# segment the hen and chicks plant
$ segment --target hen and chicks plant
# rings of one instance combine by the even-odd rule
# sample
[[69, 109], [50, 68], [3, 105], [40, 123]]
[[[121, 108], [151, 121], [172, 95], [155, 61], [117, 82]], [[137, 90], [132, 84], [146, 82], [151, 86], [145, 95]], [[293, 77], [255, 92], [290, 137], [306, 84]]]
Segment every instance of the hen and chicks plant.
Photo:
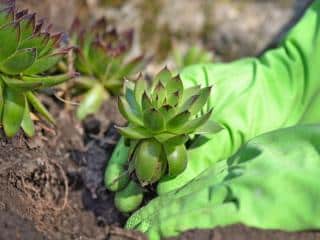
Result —
[[144, 66], [143, 56], [139, 56], [135, 58], [127, 59], [133, 43], [133, 31], [130, 30], [120, 33], [114, 28], [109, 28], [106, 20], [103, 18], [94, 23], [90, 28], [82, 28], [80, 21], [76, 19], [73, 24], [70, 31], [70, 40], [72, 44], [77, 46], [76, 54], [74, 63], [75, 69], [83, 75], [76, 80], [76, 88], [81, 95], [84, 95], [80, 105], [77, 111], [77, 118], [84, 119], [87, 115], [98, 112], [103, 102], [111, 95], [119, 95], [121, 89], [123, 85], [124, 78], [136, 73]]
[[173, 77], [169, 70], [165, 67], [160, 73], [155, 76], [151, 86], [141, 77], [135, 83], [127, 81], [124, 87], [124, 96], [119, 97], [118, 105], [121, 113], [128, 121], [128, 126], [124, 127], [118, 127], [119, 131], [126, 140], [126, 144], [130, 147], [129, 154], [129, 173], [134, 173], [142, 186], [157, 182], [162, 176], [167, 175], [173, 177], [179, 175], [186, 168], [188, 161], [186, 143], [192, 136], [215, 133], [221, 130], [220, 126], [209, 119], [213, 110], [206, 106], [212, 88], [209, 86], [202, 88], [199, 86], [184, 88], [183, 83], [179, 75]]
[[75, 73], [69, 73], [57, 76], [52, 76], [45, 73], [54, 66], [62, 59], [69, 49], [63, 49], [59, 47], [62, 36], [61, 33], [54, 34], [50, 32], [51, 25], [45, 26], [44, 20], [36, 20], [36, 13], [29, 13], [28, 10], [17, 10], [15, 4], [15, 0], [2, 0], [0, 3], [0, 118], [6, 136], [11, 137], [15, 135], [21, 127], [28, 136], [33, 136], [35, 132], [30, 110], [31, 105], [36, 111], [50, 122], [54, 124], [54, 119], [38, 99], [35, 92], [37, 90], [53, 86], [61, 83], [75, 76]]

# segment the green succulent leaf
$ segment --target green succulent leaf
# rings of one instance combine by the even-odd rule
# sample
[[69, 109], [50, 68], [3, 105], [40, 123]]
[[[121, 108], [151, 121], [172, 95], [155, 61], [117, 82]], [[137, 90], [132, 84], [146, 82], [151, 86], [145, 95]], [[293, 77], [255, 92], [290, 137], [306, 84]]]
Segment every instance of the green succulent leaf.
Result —
[[16, 91], [7, 87], [5, 90], [5, 99], [3, 113], [3, 117], [2, 121], [4, 129], [6, 136], [11, 137], [12, 137], [18, 132], [21, 125], [21, 123], [23, 119], [25, 106], [25, 97], [21, 92], [17, 91]]
[[197, 148], [205, 144], [209, 141], [210, 141], [210, 137], [209, 139], [206, 135], [197, 135], [193, 138], [195, 139], [192, 139], [191, 143], [188, 147], [189, 150]]
[[176, 136], [175, 134], [169, 133], [160, 133], [162, 134], [158, 134], [154, 135], [154, 137], [157, 141], [161, 143], [165, 142], [170, 139]]
[[32, 90], [37, 88], [41, 86], [42, 84], [42, 82], [41, 81], [35, 82], [28, 82], [20, 80], [13, 78], [12, 78], [2, 75], [1, 77], [5, 84], [6, 85], [10, 88], [12, 89], [16, 89], [22, 91]]
[[9, 24], [11, 25], [7, 25], [0, 28], [0, 37], [1, 41], [0, 50], [0, 62], [4, 61], [6, 59], [16, 52], [15, 51], [18, 47], [20, 40], [20, 29], [19, 24]]
[[142, 119], [138, 116], [134, 112], [130, 107], [129, 103], [127, 101], [124, 97], [119, 97], [118, 100], [118, 104], [120, 113], [127, 119], [128, 119], [128, 121], [133, 123], [137, 125], [143, 126], [143, 124]]
[[87, 116], [90, 114], [96, 113], [101, 107], [104, 101], [109, 97], [103, 86], [101, 84], [97, 84], [87, 92], [85, 96], [77, 110], [77, 115], [78, 119], [82, 120]]
[[186, 149], [184, 145], [173, 146], [165, 145], [166, 155], [166, 156], [168, 163], [168, 170], [169, 176], [173, 177], [178, 175], [184, 171], [187, 165], [187, 153]]
[[193, 96], [198, 95], [199, 95], [201, 89], [199, 85], [195, 86], [194, 86], [184, 89], [183, 94], [181, 98], [181, 103], [183, 103], [188, 99]]
[[207, 135], [208, 134], [214, 134], [219, 132], [224, 129], [223, 127], [216, 122], [210, 119], [195, 131], [195, 134]]
[[188, 110], [189, 111], [191, 107], [197, 100], [200, 96], [201, 95], [194, 95], [190, 97], [184, 102], [179, 104], [181, 105], [178, 107], [178, 111], [177, 112], [179, 113], [184, 112]]
[[189, 121], [186, 124], [179, 128], [173, 131], [176, 132], [178, 134], [183, 134], [183, 133], [187, 134], [195, 132], [198, 128], [205, 124], [209, 119], [213, 110], [211, 109], [210, 111], [203, 115], [199, 117]]
[[109, 60], [109, 56], [105, 53], [105, 48], [100, 41], [97, 41], [92, 43], [90, 48], [89, 49], [88, 60], [87, 62], [94, 73], [95, 73], [96, 77], [103, 78], [105, 74], [106, 70], [106, 63], [111, 60]]
[[23, 40], [27, 38], [33, 34], [35, 26], [35, 20], [36, 14], [34, 13], [32, 14], [28, 14], [24, 16], [20, 19], [19, 20], [20, 27], [21, 31], [21, 40]]
[[5, 73], [10, 75], [14, 75], [18, 74], [22, 72], [31, 66], [34, 62], [36, 58], [36, 49], [34, 48], [28, 48], [26, 49], [22, 49], [17, 51], [17, 52], [2, 63], [0, 65], [0, 70]]
[[115, 76], [122, 66], [122, 61], [123, 61], [122, 57], [112, 57], [107, 63], [107, 65], [103, 76], [102, 81], [108, 89], [109, 89], [117, 94], [118, 94], [120, 89], [123, 84], [123, 80], [125, 76]]
[[164, 142], [165, 145], [170, 146], [176, 146], [185, 144], [188, 140], [189, 139], [188, 135], [184, 134], [182, 135], [175, 135], [174, 137], [170, 138]]
[[112, 76], [113, 79], [122, 79], [125, 77], [131, 76], [132, 74], [136, 73], [142, 69], [145, 64], [145, 63], [143, 60], [144, 56], [139, 56], [127, 63], [123, 62], [122, 64]]
[[33, 122], [31, 118], [31, 114], [29, 109], [29, 105], [27, 101], [25, 103], [25, 108], [23, 118], [21, 124], [21, 126], [27, 136], [31, 137], [34, 136], [35, 132], [35, 128]]
[[165, 122], [166, 122], [172, 118], [176, 112], [176, 109], [168, 104], [164, 105], [163, 105], [158, 109], [160, 113], [164, 116], [165, 120]]
[[153, 108], [153, 106], [152, 102], [150, 98], [146, 92], [144, 92], [142, 96], [142, 108], [143, 110], [147, 110]]
[[[127, 80], [126, 80], [124, 84], [125, 92], [125, 97], [133, 113], [137, 116], [139, 116], [141, 112], [140, 108], [136, 100], [134, 91], [134, 87], [133, 83]], [[131, 85], [132, 83], [132, 87]]]
[[24, 71], [24, 74], [32, 75], [42, 73], [50, 69], [54, 66], [63, 58], [65, 54], [63, 53], [61, 54], [55, 54], [43, 57], [36, 59], [36, 60], [29, 68]]
[[199, 94], [199, 98], [196, 99], [190, 107], [189, 110], [192, 114], [196, 114], [201, 110], [208, 100], [211, 91], [211, 87], [207, 87], [202, 89], [201, 89]]
[[22, 78], [23, 81], [30, 84], [34, 83], [35, 84], [39, 84], [41, 85], [37, 88], [48, 88], [62, 83], [78, 75], [77, 73], [66, 73], [68, 74], [63, 74], [52, 76], [43, 77], [39, 76], [34, 77], [24, 76]]
[[180, 127], [185, 124], [189, 119], [191, 115], [191, 114], [188, 110], [178, 114], [168, 121], [167, 126], [168, 129], [175, 129]]
[[51, 34], [46, 46], [42, 49], [40, 53], [38, 53], [38, 57], [40, 58], [44, 56], [46, 56], [52, 54], [52, 50], [58, 45], [62, 38], [62, 33], [58, 33], [53, 35], [52, 36]]
[[130, 126], [126, 127], [117, 127], [117, 128], [121, 134], [122, 135], [127, 138], [132, 139], [144, 139], [149, 138], [152, 136], [150, 132], [148, 132], [145, 128], [139, 127]]
[[156, 109], [154, 108], [150, 108], [152, 109], [148, 109], [143, 112], [143, 122], [144, 126], [154, 132], [159, 132], [163, 130], [165, 126], [165, 121], [163, 115]]
[[26, 93], [26, 95], [27, 99], [34, 109], [40, 113], [47, 121], [53, 124], [55, 124], [55, 121], [51, 114], [49, 113], [45, 107], [35, 95], [30, 91]]
[[181, 92], [177, 91], [173, 93], [168, 96], [167, 95], [167, 99], [166, 103], [172, 106], [177, 106], [179, 102], [180, 97], [180, 93]]
[[95, 37], [94, 35], [89, 33], [90, 32], [85, 32], [80, 40], [80, 44], [82, 47], [83, 52], [85, 57], [88, 58], [90, 50], [91, 47]]
[[167, 95], [171, 94], [175, 92], [179, 92], [179, 95], [182, 95], [183, 91], [183, 84], [181, 79], [179, 75], [177, 75], [177, 76], [169, 80], [166, 85]]
[[155, 89], [155, 93], [153, 95], [153, 100], [154, 104], [153, 105], [157, 106], [159, 108], [163, 104], [166, 97], [166, 90], [162, 83], [160, 82], [159, 82]]
[[1, 8], [0, 13], [0, 27], [2, 27], [8, 24], [13, 22], [14, 18], [14, 9], [11, 5], [11, 7], [9, 7], [6, 5], [2, 7], [4, 7], [5, 8]]
[[165, 158], [163, 153], [163, 149], [161, 144], [154, 140], [145, 140], [139, 145], [136, 151], [134, 161], [136, 174], [141, 184], [144, 185], [152, 183], [158, 181], [162, 175], [163, 171], [163, 167], [164, 169], [166, 164]]
[[139, 78], [136, 84], [135, 83], [134, 94], [136, 101], [138, 104], [141, 110], [142, 104], [142, 99], [145, 89], [146, 91], [147, 86], [146, 81], [141, 77], [139, 77]]
[[85, 57], [82, 51], [81, 50], [77, 50], [77, 56], [74, 63], [77, 70], [83, 74], [90, 75], [88, 76], [93, 76], [93, 73], [89, 63]]
[[164, 68], [156, 75], [152, 84], [152, 85], [151, 89], [154, 90], [158, 84], [160, 80], [164, 86], [165, 84], [166, 86], [167, 82], [171, 79], [172, 76], [171, 73], [167, 67]]
[[39, 53], [45, 48], [48, 43], [50, 37], [49, 33], [42, 33], [40, 32], [35, 35], [31, 35], [20, 43], [19, 48], [19, 49], [30, 48], [35, 48], [37, 49], [37, 53]]

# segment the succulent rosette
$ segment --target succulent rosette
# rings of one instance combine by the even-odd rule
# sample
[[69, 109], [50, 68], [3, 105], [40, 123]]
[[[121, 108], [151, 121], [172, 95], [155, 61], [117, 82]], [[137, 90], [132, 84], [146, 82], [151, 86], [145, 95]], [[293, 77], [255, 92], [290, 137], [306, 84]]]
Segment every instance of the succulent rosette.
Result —
[[12, 137], [18, 132], [21, 127], [28, 136], [34, 135], [34, 126], [30, 112], [31, 107], [50, 122], [55, 123], [53, 118], [36, 96], [35, 91], [44, 88], [50, 87], [61, 83], [73, 77], [75, 73], [70, 73], [57, 76], [49, 76], [45, 73], [54, 66], [62, 59], [69, 49], [63, 49], [59, 47], [62, 36], [61, 33], [54, 34], [50, 33], [50, 25], [46, 27], [43, 20], [36, 20], [36, 13], [30, 13], [26, 10], [19, 11], [16, 9], [14, 0], [1, 0], [0, 3], [0, 117], [3, 128], [7, 137]]
[[215, 133], [222, 129], [218, 124], [209, 119], [213, 110], [207, 108], [207, 103], [211, 90], [210, 86], [202, 88], [199, 86], [195, 86], [185, 89], [179, 75], [173, 77], [169, 70], [166, 68], [157, 74], [151, 86], [141, 77], [136, 83], [130, 82], [126, 82], [124, 89], [124, 96], [119, 97], [118, 103], [120, 112], [128, 120], [128, 126], [124, 127], [118, 127], [119, 131], [125, 138], [127, 143], [130, 147], [129, 156], [129, 172], [134, 172], [142, 186], [157, 182], [163, 176], [167, 174], [173, 177], [183, 172], [186, 167], [188, 162], [187, 155], [186, 143], [191, 136]]
[[105, 100], [111, 95], [118, 95], [123, 85], [124, 78], [136, 73], [145, 65], [144, 56], [139, 56], [132, 59], [127, 59], [132, 46], [133, 38], [133, 31], [130, 30], [120, 33], [114, 28], [109, 28], [106, 20], [103, 18], [94, 23], [92, 27], [88, 28], [82, 28], [79, 20], [75, 20], [71, 28], [71, 41], [77, 48], [74, 64], [76, 70], [80, 72], [82, 76], [76, 79], [76, 87], [79, 91], [81, 95], [84, 95], [80, 105], [77, 111], [77, 115], [79, 119], [83, 119], [89, 114], [97, 112]]

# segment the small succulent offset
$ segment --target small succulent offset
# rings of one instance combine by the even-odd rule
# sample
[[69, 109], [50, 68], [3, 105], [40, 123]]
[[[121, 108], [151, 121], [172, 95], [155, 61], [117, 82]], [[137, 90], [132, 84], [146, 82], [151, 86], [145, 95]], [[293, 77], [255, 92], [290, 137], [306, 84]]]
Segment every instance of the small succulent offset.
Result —
[[106, 20], [103, 18], [94, 23], [92, 27], [87, 29], [82, 29], [79, 20], [75, 20], [71, 28], [71, 42], [78, 47], [76, 52], [75, 63], [75, 69], [81, 73], [82, 77], [77, 78], [76, 88], [81, 89], [80, 93], [84, 93], [84, 97], [77, 111], [77, 115], [79, 119], [83, 119], [89, 114], [97, 112], [103, 103], [110, 95], [118, 95], [123, 85], [124, 78], [140, 71], [144, 65], [143, 56], [139, 56], [128, 61], [127, 57], [133, 41], [133, 31], [127, 31], [119, 34], [115, 28], [107, 29], [108, 25]]
[[0, 119], [6, 135], [11, 138], [18, 132], [21, 127], [28, 136], [34, 135], [34, 125], [31, 118], [30, 105], [51, 123], [55, 122], [47, 110], [37, 98], [34, 91], [40, 89], [56, 85], [74, 77], [75, 73], [70, 73], [57, 76], [49, 76], [43, 73], [53, 67], [69, 50], [59, 48], [59, 44], [62, 34], [50, 34], [51, 25], [44, 27], [44, 20], [37, 21], [35, 13], [28, 13], [28, 10], [18, 11], [15, 6], [15, 0], [0, 0]]
[[118, 127], [119, 131], [125, 139], [130, 148], [129, 153], [129, 173], [134, 172], [140, 183], [143, 186], [157, 182], [163, 176], [167, 174], [173, 177], [178, 175], [186, 168], [188, 160], [185, 143], [189, 140], [191, 135], [216, 133], [222, 129], [218, 124], [209, 119], [213, 109], [205, 109], [208, 111], [203, 111], [210, 95], [211, 87], [205, 87], [195, 86], [184, 89], [183, 83], [179, 76], [172, 76], [171, 72], [165, 67], [161, 72], [157, 74], [151, 86], [148, 86], [146, 81], [142, 77], [137, 80], [136, 85], [131, 82], [126, 82], [124, 89], [125, 95], [119, 98], [118, 104], [120, 112], [128, 121], [128, 126], [124, 127]]

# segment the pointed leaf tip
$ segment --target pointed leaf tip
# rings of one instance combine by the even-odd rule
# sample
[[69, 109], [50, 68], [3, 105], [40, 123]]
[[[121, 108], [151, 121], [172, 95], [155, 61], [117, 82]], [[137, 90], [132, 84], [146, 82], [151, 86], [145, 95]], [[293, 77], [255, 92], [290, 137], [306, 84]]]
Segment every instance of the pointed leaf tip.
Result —
[[204, 106], [207, 102], [209, 98], [211, 90], [212, 87], [210, 86], [211, 87], [207, 87], [200, 90], [199, 96], [192, 104], [189, 109], [189, 111], [193, 114], [197, 114]]

